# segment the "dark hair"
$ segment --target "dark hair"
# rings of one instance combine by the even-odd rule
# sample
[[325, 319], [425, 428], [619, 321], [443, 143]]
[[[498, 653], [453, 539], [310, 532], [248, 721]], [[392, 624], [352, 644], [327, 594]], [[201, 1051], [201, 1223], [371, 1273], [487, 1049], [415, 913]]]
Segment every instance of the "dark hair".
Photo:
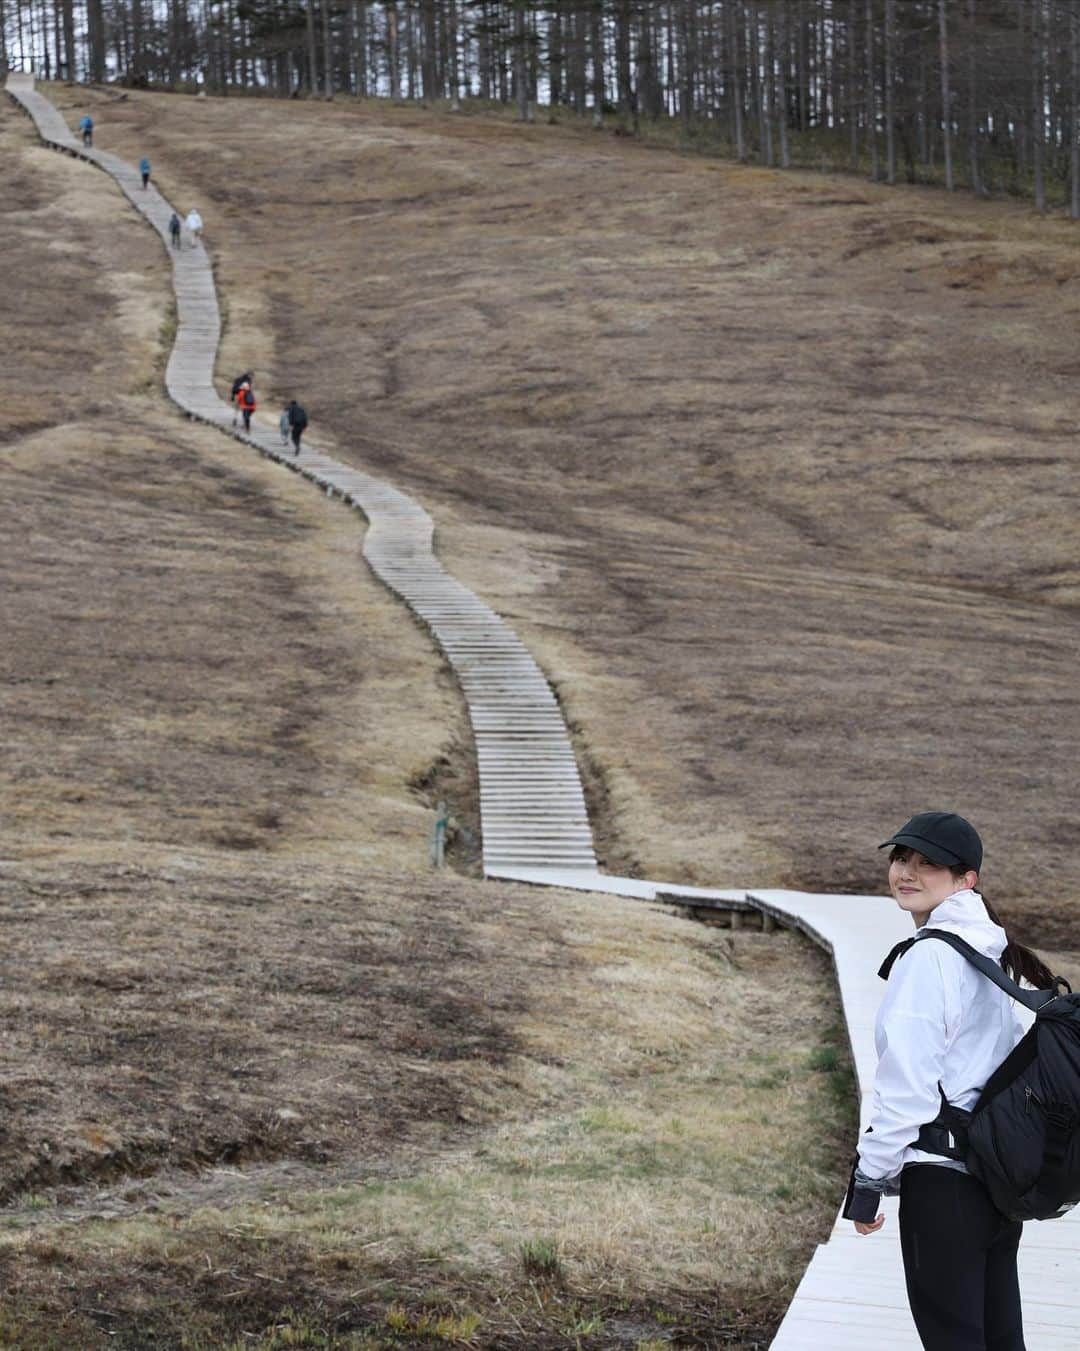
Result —
[[[1015, 981], [1026, 980], [1037, 989], [1051, 988], [1054, 984], [1054, 975], [1034, 951], [1012, 940], [1006, 932], [1007, 943], [1000, 959], [1001, 966]], [[990, 920], [1001, 928], [1005, 927], [989, 900], [980, 892], [980, 896]], [[979, 871], [969, 865], [961, 863], [955, 866], [949, 866], [949, 870], [954, 878], [959, 879], [968, 871]], [[897, 845], [889, 852], [890, 864], [899, 857], [916, 851], [907, 847]]]
[[[1055, 979], [1051, 971], [1033, 950], [1014, 941], [1006, 933], [1007, 943], [999, 963], [1014, 980], [1024, 979], [1037, 989], [1045, 989], [1053, 987]], [[984, 906], [991, 921], [1004, 929], [1001, 919], [985, 896], [980, 891]]]

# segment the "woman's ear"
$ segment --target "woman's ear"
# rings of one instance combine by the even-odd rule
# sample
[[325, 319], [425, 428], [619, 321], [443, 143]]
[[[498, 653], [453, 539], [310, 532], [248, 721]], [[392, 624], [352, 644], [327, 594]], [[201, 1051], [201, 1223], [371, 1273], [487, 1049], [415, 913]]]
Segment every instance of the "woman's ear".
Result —
[[973, 870], [968, 870], [961, 879], [965, 888], [970, 889], [976, 889], [978, 882], [978, 874]]

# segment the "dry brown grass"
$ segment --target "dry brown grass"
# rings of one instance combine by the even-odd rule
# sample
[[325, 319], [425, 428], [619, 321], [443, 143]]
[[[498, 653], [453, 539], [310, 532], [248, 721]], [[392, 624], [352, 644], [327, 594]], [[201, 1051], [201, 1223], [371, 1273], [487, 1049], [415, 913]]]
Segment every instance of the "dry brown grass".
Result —
[[1065, 342], [1079, 304], [1074, 228], [1010, 204], [803, 174], [784, 175], [669, 154], [568, 126], [515, 127], [508, 119], [369, 105], [179, 100], [144, 93], [98, 110], [101, 139], [132, 157], [147, 149], [180, 203], [197, 194], [226, 289], [268, 296], [267, 313], [228, 332], [222, 376], [274, 336], [265, 376], [282, 395], [296, 388], [347, 454], [386, 470], [434, 508], [450, 565], [513, 620], [553, 676], [610, 796], [603, 843], [611, 866], [700, 882], [878, 889], [874, 843], [911, 810], [946, 803], [973, 816], [988, 839], [989, 886], [1015, 915], [1029, 909], [1036, 940], [1053, 939], [1033, 909], [1048, 891], [1075, 917], [1080, 865], [1070, 813], [1078, 764], [1075, 472], [1075, 362]]
[[[793, 1278], [828, 1227], [853, 1112], [838, 1010], [823, 957], [792, 934], [725, 933], [631, 904], [440, 881], [402, 895], [395, 876], [307, 867], [299, 896], [292, 868], [263, 862], [258, 868], [174, 875], [98, 869], [58, 880], [10, 878], [11, 912], [20, 920], [11, 969], [27, 973], [5, 993], [9, 1077], [8, 1177], [37, 1154], [26, 1191], [6, 1207], [0, 1253], [20, 1346], [49, 1346], [56, 1332], [78, 1342], [95, 1326], [91, 1291], [98, 1291], [122, 1345], [220, 1346], [228, 1331], [258, 1333], [292, 1308], [321, 1327], [378, 1333], [394, 1309], [470, 1313], [481, 1320], [473, 1345], [562, 1346], [581, 1320], [597, 1320], [597, 1345], [625, 1346], [678, 1325], [688, 1344], [762, 1346]], [[558, 1252], [557, 1280], [539, 1287], [522, 1266], [521, 1245], [543, 1238]], [[175, 1165], [210, 1168], [188, 1178]]]
[[[686, 1345], [762, 1346], [810, 1249], [830, 1224], [853, 1109], [847, 1068], [816, 1070], [814, 1055], [835, 1039], [839, 1013], [823, 958], [789, 935], [719, 934], [637, 905], [485, 885], [426, 872], [427, 795], [471, 796], [459, 701], [428, 641], [359, 563], [359, 520], [208, 430], [185, 423], [158, 394], [158, 335], [169, 308], [160, 246], [98, 172], [37, 149], [28, 123], [5, 109], [0, 147], [11, 169], [4, 244], [14, 272], [39, 283], [13, 291], [3, 394], [19, 412], [0, 467], [4, 507], [2, 847], [0, 897], [7, 957], [0, 1009], [4, 1122], [0, 1342], [33, 1351], [62, 1347], [399, 1346], [436, 1341], [491, 1347], [632, 1346], [671, 1335]], [[556, 1242], [559, 1280], [531, 1280], [520, 1249], [547, 1236]], [[546, 575], [540, 566], [514, 579], [525, 595]], [[519, 556], [508, 531], [501, 558]]]
[[[5, 999], [8, 1231], [0, 1256], [7, 1297], [0, 1337], [18, 1346], [399, 1346], [450, 1341], [479, 1346], [761, 1346], [835, 1204], [853, 1113], [825, 961], [791, 936], [704, 931], [651, 909], [425, 875], [426, 814], [411, 784], [469, 801], [461, 707], [427, 643], [357, 563], [357, 521], [174, 413], [152, 392], [157, 324], [167, 306], [157, 245], [98, 174], [34, 149], [28, 126], [11, 113], [0, 124], [12, 176], [4, 222], [19, 272], [40, 277], [3, 390], [21, 420], [3, 471], [8, 510], [6, 708], [15, 733], [2, 790], [12, 823], [2, 879], [15, 976]], [[1045, 356], [1076, 304], [1071, 232], [1006, 207], [691, 161], [567, 129], [401, 111], [57, 91], [64, 107], [93, 103], [101, 143], [134, 158], [148, 150], [167, 195], [203, 210], [230, 314], [221, 375], [254, 363], [265, 395], [299, 393], [341, 448], [414, 490], [437, 514], [442, 556], [511, 618], [552, 672], [591, 764], [610, 863], [693, 880], [877, 887], [870, 847], [900, 811], [951, 799], [986, 828], [996, 887], [1070, 967], [1076, 961], [1074, 832], [1064, 807], [1075, 784], [1071, 358]], [[550, 1281], [523, 1267], [522, 1243], [557, 1254]]]

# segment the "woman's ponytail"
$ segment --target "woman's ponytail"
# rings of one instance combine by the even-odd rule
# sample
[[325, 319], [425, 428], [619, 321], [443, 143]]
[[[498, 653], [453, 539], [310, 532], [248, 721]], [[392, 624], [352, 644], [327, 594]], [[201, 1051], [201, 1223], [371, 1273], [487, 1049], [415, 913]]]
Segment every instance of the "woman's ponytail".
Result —
[[[1030, 949], [1013, 941], [1007, 934], [1008, 941], [1000, 960], [1003, 968], [1015, 981], [1026, 980], [1036, 989], [1046, 989], [1052, 987], [1054, 982], [1054, 975], [1041, 959]], [[1004, 929], [1001, 920], [987, 899], [982, 895], [983, 904], [991, 921]]]

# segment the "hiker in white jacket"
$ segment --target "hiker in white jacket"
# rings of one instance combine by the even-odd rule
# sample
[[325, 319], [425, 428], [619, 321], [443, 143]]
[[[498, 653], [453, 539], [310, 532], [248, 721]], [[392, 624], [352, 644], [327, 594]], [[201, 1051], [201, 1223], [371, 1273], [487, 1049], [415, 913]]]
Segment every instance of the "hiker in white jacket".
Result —
[[983, 843], [970, 823], [953, 813], [929, 812], [916, 816], [880, 847], [891, 846], [889, 880], [893, 896], [918, 926], [913, 940], [894, 949], [880, 972], [889, 981], [874, 1027], [878, 1062], [870, 1125], [861, 1138], [844, 1214], [862, 1235], [875, 1233], [885, 1222], [877, 1207], [881, 1194], [900, 1194], [900, 1235], [909, 1303], [925, 1351], [1025, 1351], [1016, 1258], [1022, 1227], [998, 1213], [981, 1182], [968, 1172], [957, 1144], [964, 1113], [973, 1107], [985, 1082], [1023, 1034], [1011, 1000], [946, 943], [921, 941], [933, 927], [957, 934], [1014, 976], [1042, 987], [1053, 979], [1034, 953], [1010, 941], [996, 915], [976, 889]]
[[192, 247], [197, 247], [200, 242], [203, 228], [203, 220], [197, 209], [192, 207], [185, 218], [184, 224], [192, 240]]

